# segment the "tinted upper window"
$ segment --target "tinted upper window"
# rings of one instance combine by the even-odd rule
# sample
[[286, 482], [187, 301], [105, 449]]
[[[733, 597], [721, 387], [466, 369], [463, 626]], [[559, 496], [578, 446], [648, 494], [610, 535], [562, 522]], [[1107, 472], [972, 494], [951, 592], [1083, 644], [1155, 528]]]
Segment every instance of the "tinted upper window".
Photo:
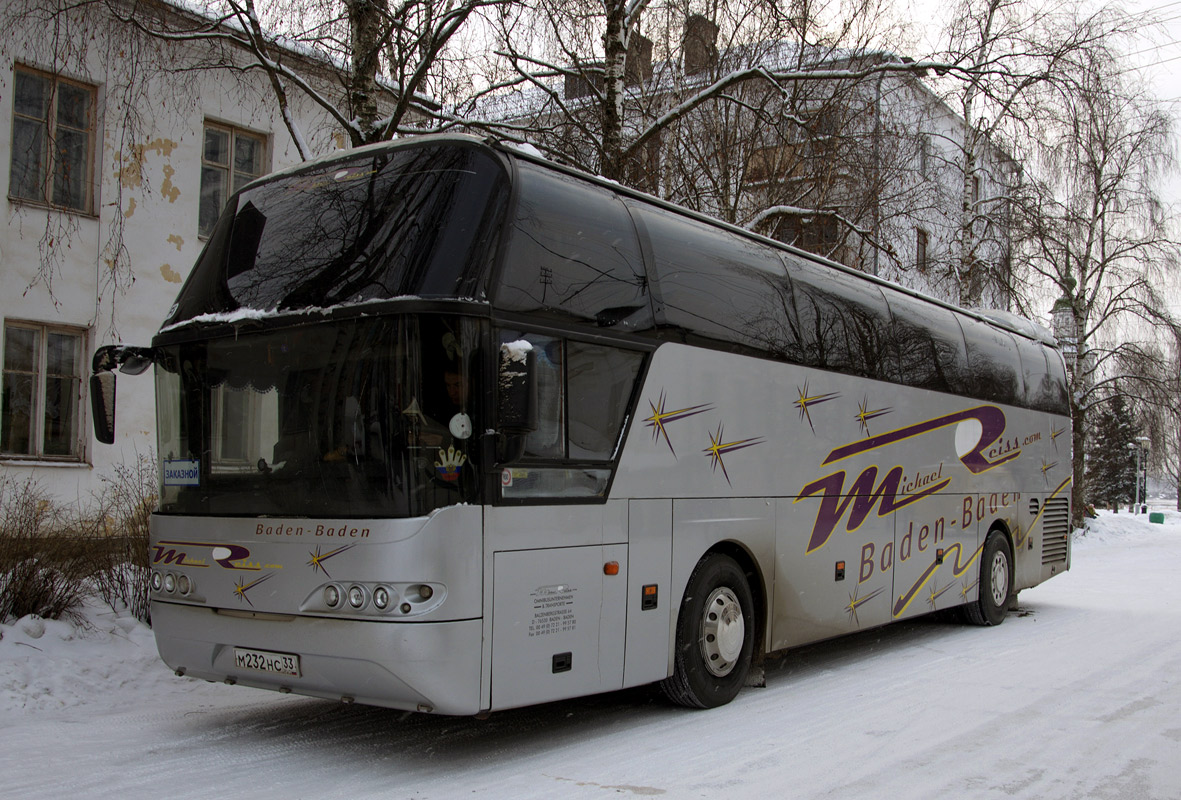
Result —
[[887, 297], [892, 322], [889, 341], [889, 369], [892, 379], [908, 385], [944, 392], [965, 392], [964, 378], [967, 360], [963, 332], [957, 318], [950, 310], [902, 293], [891, 293]]
[[265, 182], [232, 197], [178, 299], [178, 309], [167, 322], [174, 323], [203, 314], [249, 308], [263, 311], [321, 307], [408, 295], [431, 296], [470, 296], [488, 259], [491, 235], [500, 216], [507, 187], [503, 169], [491, 156], [473, 147], [453, 144], [376, 149]]
[[[1000, 403], [1020, 405], [1062, 413], [1065, 407], [1064, 378], [1043, 346], [948, 308], [716, 225], [635, 198], [625, 197], [626, 211], [612, 189], [520, 161], [520, 197], [495, 302], [503, 309], [592, 320], [599, 325], [626, 325], [637, 331], [654, 321], [659, 338], [746, 350], [782, 361]], [[631, 219], [645, 248], [648, 281], [638, 263]], [[651, 316], [647, 302], [650, 280]]]
[[1022, 368], [1025, 391], [1025, 406], [1039, 410], [1064, 414], [1068, 412], [1068, 399], [1064, 367], [1061, 359], [1052, 351], [1035, 342], [1015, 336], [1017, 344]]
[[890, 315], [881, 290], [871, 282], [853, 279], [836, 269], [785, 253], [794, 292], [803, 364], [850, 374], [891, 380], [887, 362]]
[[781, 354], [793, 352], [795, 335], [788, 328], [792, 293], [782, 263], [774, 249], [722, 229], [712, 227], [663, 209], [638, 205], [632, 210], [642, 222], [651, 243], [657, 300], [656, 319], [663, 328], [675, 328], [680, 339], [699, 337], [740, 344]]
[[1025, 394], [1020, 361], [1014, 336], [990, 325], [970, 319], [963, 320], [967, 349], [967, 371], [963, 393], [987, 401], [1008, 404], [1025, 404]]
[[518, 161], [517, 204], [511, 224], [509, 244], [493, 300], [500, 309], [524, 312], [543, 312], [558, 316], [592, 321], [598, 325], [640, 330], [651, 327], [651, 310], [647, 282], [634, 227], [623, 203], [611, 192], [588, 182], [523, 161]]

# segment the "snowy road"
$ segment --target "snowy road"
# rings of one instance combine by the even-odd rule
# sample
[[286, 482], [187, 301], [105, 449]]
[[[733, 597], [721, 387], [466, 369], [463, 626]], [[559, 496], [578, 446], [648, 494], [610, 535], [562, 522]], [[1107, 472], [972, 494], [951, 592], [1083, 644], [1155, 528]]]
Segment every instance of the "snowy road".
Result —
[[485, 721], [403, 714], [175, 679], [151, 657], [147, 631], [63, 642], [56, 625], [34, 640], [18, 626], [0, 626], [0, 798], [514, 798], [603, 798], [622, 795], [679, 798], [1181, 798], [1181, 612], [1176, 565], [1181, 563], [1181, 517], [1172, 513], [1163, 527], [1127, 515], [1103, 516], [1094, 532], [1076, 544], [1072, 571], [1020, 596], [1022, 609], [997, 629], [983, 629], [930, 620], [904, 624], [789, 653], [767, 666], [767, 688], [745, 690], [731, 706], [702, 713], [669, 707], [651, 692], [634, 691], [498, 714]]

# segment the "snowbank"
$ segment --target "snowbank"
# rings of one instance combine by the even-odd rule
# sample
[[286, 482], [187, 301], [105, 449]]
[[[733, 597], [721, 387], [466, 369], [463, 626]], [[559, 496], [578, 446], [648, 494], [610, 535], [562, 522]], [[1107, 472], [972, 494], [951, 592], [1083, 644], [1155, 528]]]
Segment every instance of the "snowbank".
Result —
[[171, 693], [190, 692], [205, 685], [174, 677], [159, 658], [151, 629], [130, 615], [116, 612], [94, 600], [79, 609], [78, 621], [46, 620], [31, 614], [11, 624], [0, 625], [0, 716], [9, 717], [21, 714], [38, 714], [85, 705], [97, 711], [133, 707], [147, 697], [155, 701]]

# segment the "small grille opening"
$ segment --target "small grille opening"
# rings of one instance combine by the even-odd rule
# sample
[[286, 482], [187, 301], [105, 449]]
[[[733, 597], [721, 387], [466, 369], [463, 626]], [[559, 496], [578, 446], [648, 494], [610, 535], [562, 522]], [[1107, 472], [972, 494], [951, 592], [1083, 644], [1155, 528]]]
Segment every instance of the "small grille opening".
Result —
[[1065, 562], [1067, 557], [1070, 526], [1069, 499], [1063, 497], [1047, 499], [1043, 510], [1042, 525], [1042, 565]]

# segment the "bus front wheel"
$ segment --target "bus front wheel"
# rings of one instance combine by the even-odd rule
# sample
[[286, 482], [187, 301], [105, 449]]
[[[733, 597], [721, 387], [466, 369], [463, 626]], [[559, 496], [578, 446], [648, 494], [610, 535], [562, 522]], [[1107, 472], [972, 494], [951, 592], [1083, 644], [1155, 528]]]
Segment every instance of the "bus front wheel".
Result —
[[1004, 620], [1007, 610], [1013, 572], [1011, 551], [1006, 537], [998, 531], [993, 530], [988, 536], [982, 554], [981, 560], [978, 599], [964, 607], [966, 619], [974, 625], [999, 625]]
[[740, 566], [730, 557], [720, 554], [707, 554], [696, 566], [689, 580], [678, 614], [673, 674], [661, 683], [662, 690], [674, 703], [695, 708], [713, 708], [730, 702], [743, 687], [751, 665], [755, 627], [752, 595], [746, 576]]

